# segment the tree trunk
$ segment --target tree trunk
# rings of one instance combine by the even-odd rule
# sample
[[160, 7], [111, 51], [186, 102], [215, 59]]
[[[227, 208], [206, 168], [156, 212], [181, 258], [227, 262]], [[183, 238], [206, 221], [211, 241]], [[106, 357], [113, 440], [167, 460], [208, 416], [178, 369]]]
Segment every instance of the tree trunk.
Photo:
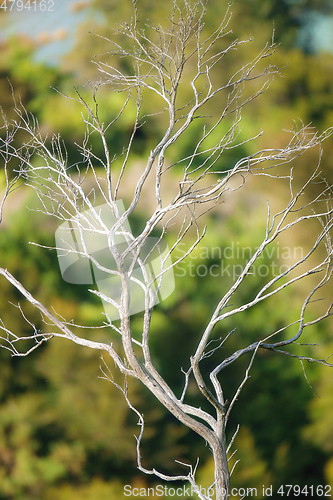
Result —
[[217, 440], [212, 450], [213, 454], [215, 470], [215, 482], [216, 500], [225, 500], [229, 499], [230, 493], [230, 476], [228, 468], [227, 456], [226, 451], [225, 444], [223, 441]]

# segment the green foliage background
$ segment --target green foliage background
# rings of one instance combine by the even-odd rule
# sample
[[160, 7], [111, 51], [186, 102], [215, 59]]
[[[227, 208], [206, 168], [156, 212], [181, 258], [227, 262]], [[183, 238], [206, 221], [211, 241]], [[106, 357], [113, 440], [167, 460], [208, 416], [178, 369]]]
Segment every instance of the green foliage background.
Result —
[[[136, 471], [135, 445], [136, 419], [128, 409], [119, 391], [110, 383], [100, 378], [100, 354], [56, 339], [25, 358], [11, 358], [6, 350], [0, 349], [0, 500], [101, 500], [123, 498], [123, 484], [144, 488], [157, 482]], [[239, 422], [241, 428], [236, 442], [238, 463], [232, 482], [234, 487], [258, 487], [258, 499], [263, 484], [276, 488], [282, 484], [328, 484], [333, 482], [332, 374], [329, 370], [316, 366], [306, 367], [308, 383], [298, 362], [264, 353], [258, 356], [249, 381], [232, 414], [230, 428], [232, 433]], [[276, 65], [284, 68], [266, 93], [247, 108], [242, 131], [244, 135], [265, 129], [261, 144], [278, 147], [295, 117], [311, 124], [321, 131], [333, 124], [333, 55], [315, 52], [311, 39], [299, 36], [306, 19], [315, 11], [332, 16], [332, 2], [328, 1], [235, 0], [233, 7], [232, 29], [238, 37], [254, 36], [254, 40], [237, 53], [237, 66], [251, 59], [271, 37], [274, 20], [276, 40], [281, 44], [274, 56]], [[36, 46], [33, 39], [19, 34], [1, 42], [0, 77], [0, 105], [9, 117], [12, 113], [11, 85], [25, 106], [37, 116], [45, 133], [61, 133], [72, 161], [80, 158], [74, 143], [85, 133], [77, 105], [54, 91], [52, 86], [70, 94], [74, 85], [83, 85], [81, 92], [89, 98], [91, 90], [85, 82], [96, 78], [96, 68], [89, 60], [107, 51], [106, 41], [88, 31], [110, 36], [109, 27], [129, 16], [130, 2], [94, 0], [87, 5], [76, 2], [77, 9], [87, 8], [87, 20], [77, 28], [75, 46], [54, 66], [34, 61]], [[62, 282], [55, 254], [28, 244], [31, 240], [47, 245], [53, 245], [54, 226], [42, 216], [25, 208], [35, 205], [33, 195], [20, 188], [9, 200], [4, 220], [0, 227], [0, 265], [8, 268], [30, 291], [68, 319], [91, 325], [99, 323], [101, 304], [82, 287]], [[171, 298], [157, 308], [152, 321], [152, 348], [161, 371], [175, 391], [180, 391], [183, 380], [180, 370], [192, 352], [216, 301], [227, 282], [187, 272], [176, 280], [176, 290]], [[212, 465], [203, 443], [173, 419], [135, 382], [130, 382], [130, 398], [146, 416], [147, 430], [143, 444], [145, 464], [170, 472], [178, 470], [174, 458], [194, 463], [199, 453], [203, 456], [201, 474], [202, 485], [208, 482]], [[226, 218], [212, 216], [205, 246], [224, 248], [236, 240], [245, 246], [255, 246], [261, 235], [263, 223], [249, 197]], [[286, 295], [263, 307], [259, 307], [240, 318], [229, 350], [256, 336], [256, 331], [271, 331], [292, 316], [295, 297]], [[5, 281], [0, 280], [0, 316], [13, 331], [26, 332], [29, 327], [15, 306], [22, 299]], [[157, 115], [144, 129], [135, 146], [138, 160], [148, 151], [164, 124]], [[333, 350], [332, 322], [327, 321], [312, 330], [313, 339], [322, 341], [318, 357], [325, 357]], [[110, 132], [109, 143], [112, 150], [121, 148], [131, 129], [131, 116], [125, 114]], [[157, 21], [168, 13], [169, 3], [137, 0], [140, 13]], [[209, 0], [206, 23], [207, 31], [225, 14], [226, 2]], [[230, 394], [243, 375], [248, 360], [226, 371], [224, 384]], [[106, 89], [101, 94], [105, 119], [112, 118], [119, 104], [119, 96]], [[330, 183], [333, 177], [332, 157], [333, 144], [325, 143], [322, 171]], [[201, 256], [200, 249], [186, 264], [194, 269], [201, 264], [210, 265], [215, 262], [213, 255]], [[317, 157], [311, 154], [302, 160], [301, 178], [309, 173]], [[41, 319], [23, 302], [22, 307], [37, 327]], [[249, 146], [225, 158], [226, 165], [230, 165], [238, 155], [247, 155]], [[196, 139], [196, 127], [183, 143], [184, 152]], [[216, 80], [233, 70], [234, 61], [230, 58]], [[295, 234], [295, 244], [306, 244], [306, 234]], [[95, 330], [90, 335], [108, 337], [109, 333]], [[236, 300], [242, 300], [252, 289], [244, 289]], [[254, 187], [256, 196], [262, 196], [260, 183]], [[221, 335], [234, 328], [231, 323], [224, 326]], [[194, 401], [200, 396], [190, 387], [190, 396]], [[122, 385], [121, 377], [115, 372], [115, 380]]]

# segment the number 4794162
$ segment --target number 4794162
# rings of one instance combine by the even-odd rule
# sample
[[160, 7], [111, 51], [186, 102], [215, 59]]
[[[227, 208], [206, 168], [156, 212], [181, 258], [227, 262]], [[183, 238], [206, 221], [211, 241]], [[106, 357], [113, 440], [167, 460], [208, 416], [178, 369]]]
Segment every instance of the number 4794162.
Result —
[[295, 496], [323, 497], [332, 497], [332, 487], [329, 485], [317, 485], [319, 486], [309, 485], [302, 486], [296, 485], [282, 485], [277, 489], [277, 494], [288, 497]]
[[24, 11], [22, 10], [31, 11], [39, 11], [43, 12], [48, 11], [46, 12], [54, 11], [54, 0], [38, 0], [40, 1], [34, 0], [5, 0], [0, 4], [0, 9], [7, 11]]

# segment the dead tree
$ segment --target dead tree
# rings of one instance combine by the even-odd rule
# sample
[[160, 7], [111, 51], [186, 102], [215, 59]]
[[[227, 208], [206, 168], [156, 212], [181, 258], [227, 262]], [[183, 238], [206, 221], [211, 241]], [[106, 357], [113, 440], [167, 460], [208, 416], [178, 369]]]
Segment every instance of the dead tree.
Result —
[[[215, 489], [217, 500], [227, 499], [230, 493], [228, 455], [235, 437], [226, 443], [226, 429], [230, 413], [248, 378], [257, 351], [265, 350], [307, 361], [330, 365], [329, 361], [293, 354], [287, 347], [299, 341], [305, 330], [332, 314], [331, 307], [310, 320], [305, 318], [309, 305], [328, 282], [332, 273], [332, 200], [330, 186], [325, 185], [315, 199], [302, 203], [302, 195], [319, 174], [317, 168], [301, 188], [294, 191], [293, 176], [293, 160], [322, 142], [332, 131], [318, 134], [303, 126], [292, 131], [289, 142], [281, 149], [263, 149], [240, 159], [232, 166], [224, 165], [224, 152], [241, 144], [238, 134], [243, 108], [265, 91], [276, 68], [263, 65], [276, 49], [273, 40], [256, 57], [227, 76], [223, 84], [215, 84], [214, 74], [231, 54], [236, 54], [243, 41], [231, 39], [229, 9], [220, 24], [208, 35], [204, 28], [205, 4], [199, 0], [176, 0], [171, 6], [171, 16], [163, 25], [140, 24], [135, 2], [131, 22], [117, 28], [112, 39], [104, 41], [111, 47], [110, 60], [98, 63], [101, 81], [93, 85], [91, 106], [78, 90], [74, 98], [82, 104], [87, 133], [80, 147], [82, 161], [79, 166], [70, 163], [60, 137], [54, 136], [49, 143], [42, 134], [37, 122], [18, 102], [15, 106], [17, 120], [4, 120], [3, 131], [6, 136], [1, 142], [1, 158], [7, 187], [1, 198], [1, 219], [7, 197], [21, 181], [35, 191], [40, 201], [39, 210], [60, 220], [55, 245], [64, 279], [80, 282], [80, 273], [75, 266], [81, 264], [81, 276], [87, 279], [87, 264], [93, 267], [98, 288], [90, 291], [102, 299], [106, 310], [101, 321], [111, 334], [108, 343], [92, 341], [82, 329], [52, 312], [38, 300], [6, 269], [0, 267], [0, 273], [40, 312], [46, 331], [40, 332], [31, 323], [31, 335], [23, 336], [0, 323], [2, 346], [16, 356], [24, 356], [54, 337], [62, 337], [83, 346], [107, 353], [127, 380], [122, 390], [129, 407], [137, 414], [141, 428], [137, 441], [137, 465], [140, 470], [166, 481], [188, 481], [201, 499], [211, 498]], [[268, 205], [266, 230], [261, 243], [229, 288], [221, 291], [221, 296], [201, 335], [195, 352], [189, 352], [182, 393], [176, 394], [156, 369], [150, 350], [150, 326], [155, 304], [174, 288], [172, 269], [189, 255], [205, 236], [204, 214], [227, 199], [225, 195], [239, 188], [246, 189], [248, 179], [259, 175], [283, 179], [289, 187], [289, 203], [274, 214]], [[196, 481], [196, 464], [181, 464], [185, 472], [173, 477], [145, 467], [139, 451], [145, 424], [142, 414], [130, 403], [126, 387], [129, 377], [137, 378], [173, 416], [208, 443], [215, 462], [215, 476], [210, 489], [203, 493]], [[307, 287], [309, 275], [312, 280], [295, 322], [296, 330], [288, 336], [290, 324], [265, 336], [258, 332], [257, 340], [225, 357], [220, 349], [230, 338], [231, 332], [212, 347], [216, 327], [232, 316], [236, 326], [238, 315], [301, 282]], [[231, 300], [269, 245], [273, 245], [281, 235], [292, 232], [297, 225], [318, 222], [318, 232], [305, 255], [266, 281], [249, 301], [236, 308]], [[165, 129], [140, 168], [132, 168], [133, 147], [139, 130], [151, 117], [145, 115], [145, 103], [151, 99], [158, 108], [153, 111], [165, 120]], [[222, 370], [249, 352], [251, 357], [242, 381], [230, 402], [225, 400], [220, 375]], [[133, 102], [135, 106], [132, 130], [128, 141], [119, 155], [109, 149], [107, 134], [124, 112], [133, 113]], [[126, 97], [115, 118], [104, 124], [99, 117], [98, 90], [105, 87]], [[153, 206], [140, 234], [133, 236], [128, 221], [148, 191]], [[171, 162], [184, 136], [199, 120], [202, 124], [201, 136], [189, 154]], [[199, 363], [213, 351], [221, 357], [210, 373], [210, 380], [204, 380]], [[142, 314], [142, 332], [139, 340], [133, 338], [131, 322], [133, 313]], [[198, 390], [198, 406], [186, 403], [189, 380], [195, 380]], [[98, 135], [102, 145], [103, 155], [97, 154], [90, 146], [91, 135]], [[163, 239], [173, 223], [178, 228], [172, 244], [168, 248]], [[178, 181], [173, 180], [173, 192], [164, 190], [169, 171], [177, 173]], [[29, 139], [18, 148], [14, 142], [17, 132], [24, 133]], [[174, 259], [176, 248], [184, 241], [187, 249], [179, 259]], [[202, 396], [211, 404], [211, 413], [200, 408]], [[127, 192], [126, 208], [119, 199], [124, 185]], [[260, 134], [247, 139], [254, 144]], [[110, 373], [105, 367], [104, 376], [112, 380]], [[159, 238], [151, 235], [157, 228], [160, 232]], [[218, 141], [213, 144], [211, 138], [218, 136]], [[115, 341], [116, 337], [121, 338], [121, 346]], [[112, 57], [119, 63], [111, 64]]]

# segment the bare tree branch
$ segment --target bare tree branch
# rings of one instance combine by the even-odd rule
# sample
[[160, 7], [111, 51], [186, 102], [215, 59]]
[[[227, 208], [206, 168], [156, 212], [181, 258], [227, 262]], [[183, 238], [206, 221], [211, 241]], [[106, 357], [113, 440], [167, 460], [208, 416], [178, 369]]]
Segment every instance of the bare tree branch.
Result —
[[[110, 343], [92, 341], [85, 336], [85, 325], [77, 325], [52, 312], [5, 268], [0, 268], [0, 274], [40, 313], [45, 332], [39, 331], [23, 312], [21, 305], [16, 306], [32, 332], [26, 336], [13, 332], [0, 322], [1, 346], [15, 356], [26, 356], [52, 337], [61, 337], [88, 348], [106, 351], [125, 378], [123, 388], [115, 382], [107, 365], [102, 368], [103, 376], [121, 390], [128, 406], [138, 416], [137, 464], [140, 471], [166, 481], [188, 481], [201, 499], [210, 499], [215, 488], [217, 500], [228, 499], [230, 492], [230, 473], [227, 455], [236, 438], [238, 427], [227, 447], [226, 427], [230, 413], [247, 381], [257, 353], [263, 349], [305, 361], [332, 366], [328, 359], [320, 360], [287, 350], [297, 344], [304, 332], [332, 315], [332, 304], [323, 312], [308, 317], [310, 307], [332, 279], [332, 188], [327, 185], [310, 201], [303, 202], [304, 194], [320, 178], [319, 165], [303, 186], [295, 191], [293, 160], [315, 147], [320, 148], [323, 141], [332, 135], [332, 128], [320, 134], [304, 124], [291, 130], [289, 142], [282, 148], [261, 149], [226, 166], [223, 161], [225, 151], [256, 142], [262, 130], [245, 139], [238, 136], [243, 109], [267, 89], [278, 70], [271, 64], [264, 64], [276, 49], [273, 39], [252, 61], [238, 68], [221, 83], [215, 84], [214, 73], [228, 56], [248, 41], [230, 40], [230, 8], [214, 31], [208, 35], [204, 27], [205, 4], [199, 0], [173, 1], [170, 19], [162, 25], [140, 24], [135, 0], [132, 21], [115, 30], [127, 40], [123, 46], [114, 39], [103, 39], [112, 46], [109, 62], [97, 63], [102, 79], [94, 88], [91, 106], [76, 88], [74, 100], [82, 105], [86, 134], [78, 148], [82, 157], [81, 164], [72, 164], [60, 136], [43, 137], [36, 119], [19, 103], [13, 102], [17, 118], [10, 122], [3, 116], [6, 139], [1, 139], [0, 155], [4, 165], [5, 188], [0, 201], [0, 223], [8, 196], [22, 183], [34, 190], [41, 205], [35, 209], [59, 221], [62, 232], [53, 248], [66, 265], [65, 274], [78, 261], [89, 269], [89, 284], [98, 284], [89, 291], [102, 300], [105, 308], [103, 327], [110, 328]], [[183, 390], [179, 398], [160, 373], [151, 352], [151, 320], [156, 303], [169, 293], [173, 283], [172, 270], [193, 253], [206, 234], [206, 226], [200, 227], [202, 217], [228, 199], [226, 195], [247, 185], [247, 179], [263, 175], [272, 180], [284, 180], [289, 186], [289, 202], [273, 214], [269, 204], [262, 241], [227, 290], [222, 283], [219, 299], [194, 352], [188, 353]], [[171, 476], [143, 465], [141, 446], [145, 424], [143, 416], [129, 401], [127, 385], [129, 377], [137, 378], [175, 418], [204, 439], [211, 449], [215, 466], [214, 480], [207, 494], [203, 494], [195, 479], [199, 461], [194, 465], [178, 462], [188, 472]], [[224, 357], [222, 349], [234, 331], [229, 329], [224, 338], [215, 339], [216, 327], [231, 319], [237, 324], [237, 318], [246, 311], [285, 292], [300, 283], [307, 289], [296, 320], [268, 333], [259, 332], [256, 340]], [[238, 304], [235, 299], [240, 288], [247, 286], [258, 259], [282, 237], [291, 233], [299, 226], [314, 224], [317, 228], [306, 253], [288, 266], [263, 280], [251, 298]], [[133, 169], [134, 155], [133, 148], [138, 132], [150, 115], [149, 99], [155, 99], [159, 108], [153, 111], [165, 120], [165, 127], [156, 140], [141, 169]], [[251, 356], [243, 377], [230, 402], [226, 401], [219, 376], [222, 370], [246, 354]], [[136, 105], [129, 136], [120, 153], [111, 151], [106, 135], [124, 113], [130, 113], [133, 101]], [[98, 90], [105, 85], [124, 96], [120, 109], [108, 123], [100, 122]], [[150, 199], [148, 215], [140, 234], [133, 235], [130, 228], [131, 216], [147, 195]], [[181, 141], [194, 124], [202, 122], [201, 135], [190, 151], [182, 154]], [[211, 412], [186, 403], [189, 383], [195, 381], [199, 396], [210, 404]], [[142, 314], [142, 331], [139, 339], [133, 336], [131, 316], [136, 313]], [[206, 382], [200, 364], [209, 357], [215, 360]], [[28, 138], [19, 148], [13, 141], [19, 131]], [[101, 146], [99, 152], [91, 147], [91, 134], [98, 136]], [[173, 190], [166, 193], [169, 172], [174, 175]], [[185, 242], [187, 249], [172, 261], [176, 251]], [[127, 72], [114, 59], [126, 59]], [[173, 239], [169, 247], [163, 239], [168, 234]], [[126, 191], [126, 208], [119, 200]], [[213, 106], [215, 117], [208, 116]], [[122, 342], [113, 342], [114, 335]]]

